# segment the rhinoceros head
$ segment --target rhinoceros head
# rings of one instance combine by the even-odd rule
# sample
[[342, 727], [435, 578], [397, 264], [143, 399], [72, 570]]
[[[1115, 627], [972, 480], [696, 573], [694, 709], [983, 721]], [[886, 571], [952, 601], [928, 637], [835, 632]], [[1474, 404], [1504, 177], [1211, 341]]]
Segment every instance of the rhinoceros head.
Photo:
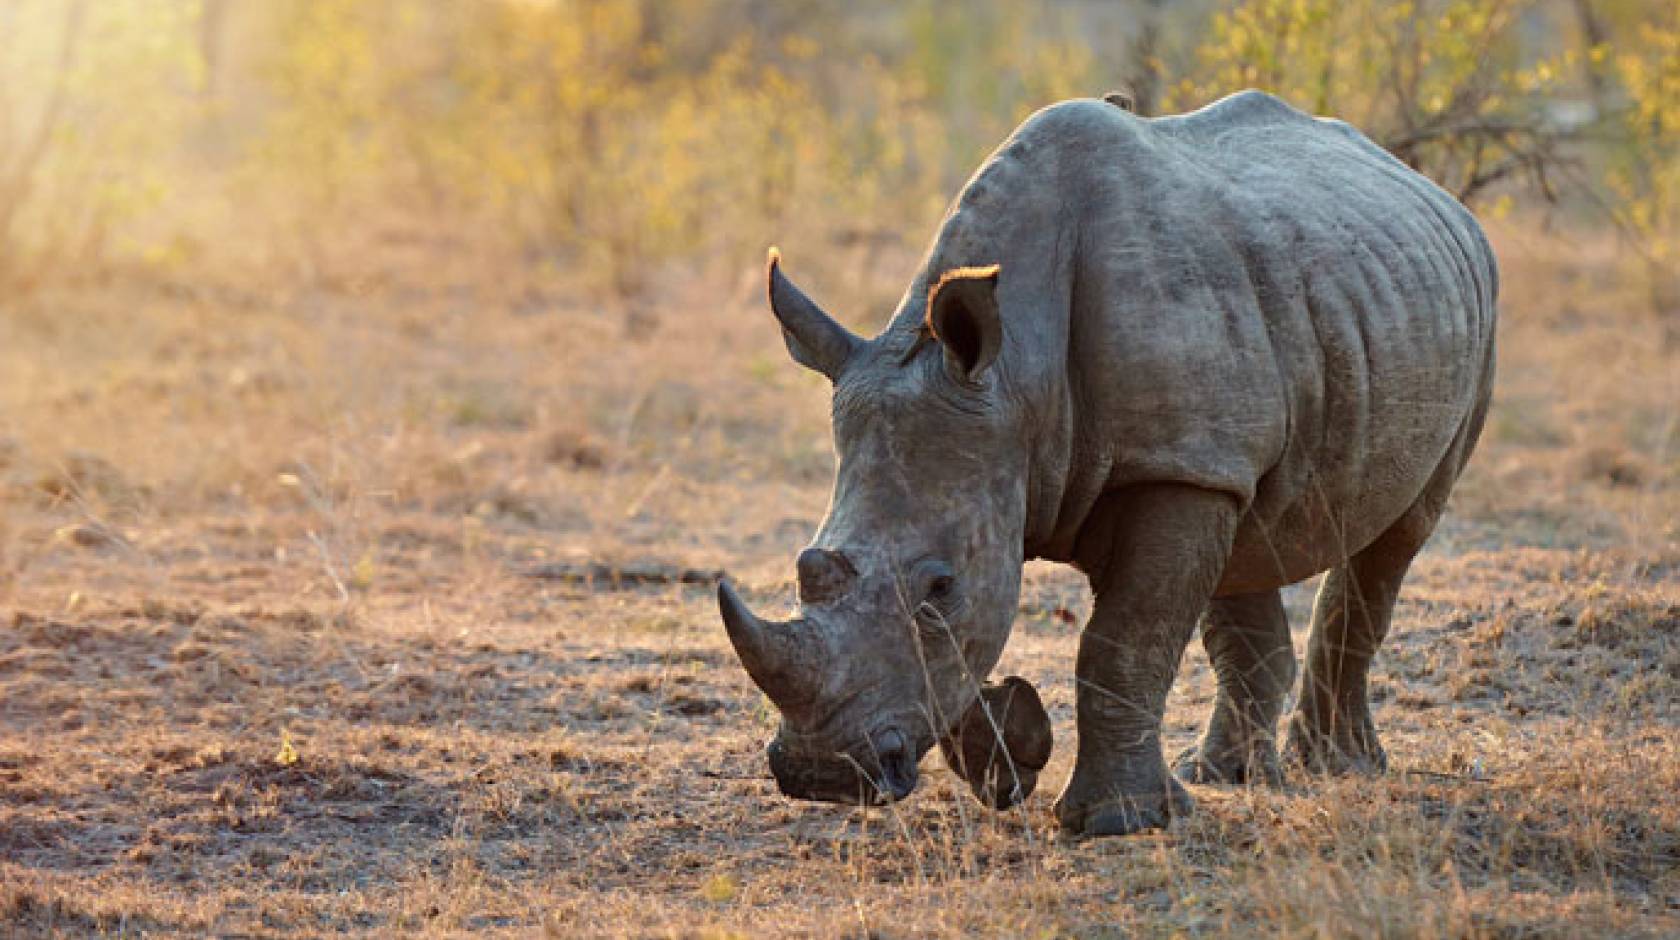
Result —
[[[812, 543], [797, 558], [800, 613], [786, 622], [755, 616], [727, 584], [719, 585], [719, 603], [728, 634], [750, 676], [782, 713], [781, 727], [768, 749], [771, 770], [784, 794], [847, 803], [903, 798], [917, 785], [919, 759], [937, 742], [952, 754], [958, 727], [974, 725], [984, 680], [1002, 652], [1017, 603], [1023, 552], [1027, 458], [1006, 385], [994, 367], [1004, 342], [997, 301], [998, 267], [954, 268], [908, 296], [905, 304], [925, 304], [923, 327], [913, 336], [892, 330], [865, 341], [831, 318], [782, 274], [773, 248], [768, 269], [770, 302], [794, 360], [827, 376], [834, 384], [833, 433], [839, 464], [829, 510]], [[1029, 732], [1048, 742], [1048, 723], [1040, 708]], [[985, 767], [962, 771], [978, 787]]]

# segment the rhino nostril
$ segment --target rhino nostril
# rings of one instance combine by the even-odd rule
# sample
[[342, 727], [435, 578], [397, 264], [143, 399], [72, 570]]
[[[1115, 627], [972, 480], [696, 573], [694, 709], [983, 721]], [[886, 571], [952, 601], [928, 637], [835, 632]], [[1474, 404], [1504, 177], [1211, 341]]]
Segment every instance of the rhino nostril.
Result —
[[918, 780], [917, 762], [901, 732], [895, 729], [889, 729], [876, 737], [874, 744], [876, 760], [880, 770], [880, 789], [892, 800], [902, 799], [910, 794], [916, 787]]

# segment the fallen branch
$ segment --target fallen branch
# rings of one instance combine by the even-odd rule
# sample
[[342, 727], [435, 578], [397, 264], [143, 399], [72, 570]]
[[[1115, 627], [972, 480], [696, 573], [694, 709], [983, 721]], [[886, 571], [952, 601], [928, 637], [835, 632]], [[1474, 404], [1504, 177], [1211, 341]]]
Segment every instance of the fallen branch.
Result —
[[723, 570], [686, 568], [655, 562], [633, 563], [621, 565], [602, 562], [557, 562], [535, 566], [523, 572], [527, 578], [584, 586], [590, 589], [627, 590], [656, 585], [682, 584], [689, 585], [713, 585], [727, 575]]

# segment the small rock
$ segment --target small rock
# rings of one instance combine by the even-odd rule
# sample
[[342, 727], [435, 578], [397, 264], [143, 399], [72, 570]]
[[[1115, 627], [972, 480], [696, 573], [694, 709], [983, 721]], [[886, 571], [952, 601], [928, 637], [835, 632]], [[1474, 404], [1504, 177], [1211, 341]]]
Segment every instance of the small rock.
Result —
[[604, 447], [585, 432], [569, 429], [554, 431], [545, 438], [541, 446], [541, 455], [546, 462], [587, 470], [600, 470], [606, 465], [607, 457]]
[[97, 497], [109, 503], [125, 503], [134, 501], [139, 492], [114, 464], [94, 454], [83, 452], [72, 452], [37, 481], [36, 489], [56, 500], [71, 500]]
[[126, 545], [127, 541], [117, 532], [105, 526], [96, 524], [76, 524], [63, 527], [55, 531], [55, 538], [83, 548], [93, 549]]

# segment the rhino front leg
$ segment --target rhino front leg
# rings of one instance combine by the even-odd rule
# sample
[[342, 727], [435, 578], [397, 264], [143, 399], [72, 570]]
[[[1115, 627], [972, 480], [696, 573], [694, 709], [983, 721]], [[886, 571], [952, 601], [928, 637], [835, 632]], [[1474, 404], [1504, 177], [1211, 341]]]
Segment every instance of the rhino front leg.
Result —
[[1287, 617], [1278, 590], [1214, 599], [1201, 623], [1202, 638], [1219, 683], [1213, 712], [1200, 743], [1180, 756], [1174, 770], [1185, 781], [1195, 783], [1260, 783], [1279, 785], [1282, 781], [1276, 746], [1277, 722], [1285, 699], [1295, 679], [1296, 664]]
[[1075, 561], [1091, 576], [1095, 594], [1095, 610], [1082, 636], [1076, 666], [1077, 757], [1073, 773], [1055, 807], [1062, 829], [1078, 835], [1118, 835], [1165, 826], [1172, 817], [1189, 813], [1194, 801], [1167, 769], [1159, 734], [1166, 697], [1189, 639], [1226, 562], [1239, 513], [1235, 500], [1223, 495], [1188, 486], [1156, 485], [1132, 488], [1105, 500], [1080, 538]]

